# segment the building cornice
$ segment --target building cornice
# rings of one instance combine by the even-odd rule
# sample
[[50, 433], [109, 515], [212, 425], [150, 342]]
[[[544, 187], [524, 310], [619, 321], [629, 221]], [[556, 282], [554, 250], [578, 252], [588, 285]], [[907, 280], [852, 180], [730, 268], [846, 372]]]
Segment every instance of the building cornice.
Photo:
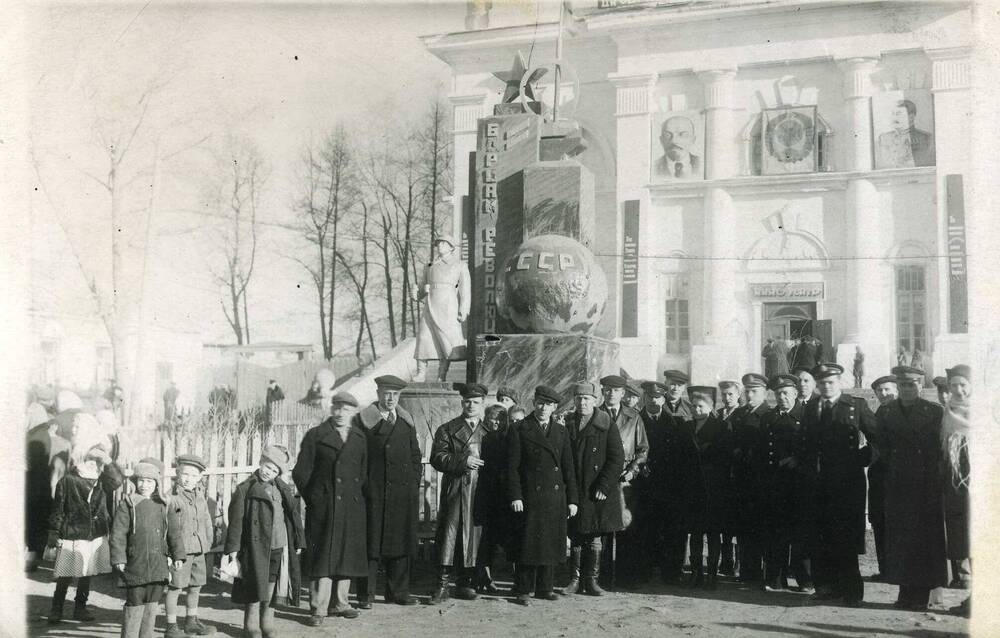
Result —
[[650, 184], [646, 186], [649, 191], [652, 200], [702, 198], [708, 188], [723, 188], [733, 195], [755, 195], [781, 193], [804, 193], [845, 190], [852, 179], [866, 179], [878, 186], [890, 186], [915, 183], [933, 184], [937, 167], [910, 168], [849, 172], [812, 173], [787, 175], [743, 176], [722, 179], [669, 183]]

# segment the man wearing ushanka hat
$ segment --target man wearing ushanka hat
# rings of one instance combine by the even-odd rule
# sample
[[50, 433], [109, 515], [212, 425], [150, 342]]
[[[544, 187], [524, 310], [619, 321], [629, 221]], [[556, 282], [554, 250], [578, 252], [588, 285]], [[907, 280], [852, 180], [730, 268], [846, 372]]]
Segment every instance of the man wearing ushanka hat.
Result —
[[510, 428], [508, 443], [508, 496], [518, 529], [516, 541], [519, 556], [515, 581], [516, 604], [530, 605], [529, 594], [534, 589], [536, 598], [555, 601], [558, 597], [553, 591], [554, 567], [564, 560], [566, 548], [567, 520], [577, 514], [578, 496], [571, 442], [568, 430], [553, 417], [563, 395], [553, 388], [541, 385], [535, 388], [532, 413]]
[[875, 417], [864, 399], [842, 393], [841, 377], [844, 368], [836, 363], [821, 363], [812, 370], [812, 376], [816, 379], [819, 396], [808, 402], [803, 420], [810, 457], [806, 457], [810, 467], [817, 467], [814, 503], [816, 514], [813, 545], [816, 549], [812, 563], [817, 599], [825, 600], [841, 599], [847, 606], [856, 607], [862, 605], [864, 590], [858, 563], [858, 555], [865, 552], [865, 518], [866, 490], [865, 467], [871, 462], [872, 452], [867, 439], [875, 430]]
[[487, 432], [483, 422], [487, 388], [479, 383], [463, 384], [460, 389], [462, 413], [437, 428], [431, 450], [430, 459], [432, 466], [441, 473], [440, 506], [437, 517], [436, 546], [438, 553], [437, 584], [428, 604], [440, 604], [449, 598], [449, 582], [453, 569], [457, 576], [455, 597], [467, 601], [477, 598], [473, 581], [478, 555], [478, 549], [483, 530], [482, 521], [475, 518], [474, 513], [478, 508], [476, 501], [479, 493], [480, 471], [485, 465], [481, 452]]
[[922, 370], [908, 366], [898, 366], [892, 369], [899, 389], [898, 399], [881, 406], [877, 413], [877, 450], [886, 467], [884, 490], [887, 566], [884, 575], [890, 583], [900, 585], [896, 607], [913, 610], [925, 610], [928, 606], [930, 590], [948, 585], [944, 510], [940, 471], [940, 443], [943, 407], [919, 397], [925, 376]]

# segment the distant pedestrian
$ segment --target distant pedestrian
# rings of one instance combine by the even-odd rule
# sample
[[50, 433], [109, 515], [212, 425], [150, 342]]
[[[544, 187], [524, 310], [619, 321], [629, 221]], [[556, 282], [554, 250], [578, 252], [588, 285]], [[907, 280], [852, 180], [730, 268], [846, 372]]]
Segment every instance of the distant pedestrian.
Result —
[[180, 393], [175, 381], [171, 381], [170, 384], [163, 394], [164, 414], [164, 422], [170, 422], [176, 418], [177, 412], [177, 401]]
[[783, 339], [776, 339], [772, 337], [768, 339], [760, 355], [764, 358], [764, 374], [769, 378], [779, 374], [787, 374], [789, 369], [788, 354], [788, 348]]
[[863, 387], [863, 379], [865, 372], [865, 356], [860, 346], [856, 346], [853, 366], [854, 388], [859, 389]]
[[125, 588], [124, 618], [121, 636], [125, 638], [145, 638], [153, 635], [160, 601], [172, 569], [179, 568], [187, 557], [181, 536], [183, 523], [180, 518], [169, 513], [167, 505], [161, 493], [162, 465], [157, 459], [143, 458], [134, 468], [132, 478], [136, 489], [120, 502], [114, 516], [110, 540], [111, 560]]

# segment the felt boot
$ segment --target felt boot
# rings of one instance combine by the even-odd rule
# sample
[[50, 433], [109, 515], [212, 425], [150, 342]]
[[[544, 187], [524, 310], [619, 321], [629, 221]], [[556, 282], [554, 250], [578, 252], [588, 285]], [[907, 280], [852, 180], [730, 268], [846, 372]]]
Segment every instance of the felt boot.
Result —
[[262, 638], [260, 619], [261, 610], [259, 601], [256, 603], [250, 603], [245, 606], [244, 615], [244, 625], [243, 638]]
[[145, 607], [141, 605], [136, 606], [124, 606], [124, 615], [122, 623], [121, 638], [138, 638], [139, 636]]
[[277, 631], [274, 619], [274, 608], [271, 604], [265, 605], [262, 602], [260, 613], [260, 623], [262, 638], [277, 638]]
[[155, 630], [155, 624], [158, 613], [159, 602], [147, 603], [143, 605], [143, 609], [139, 634], [139, 638], [153, 638]]

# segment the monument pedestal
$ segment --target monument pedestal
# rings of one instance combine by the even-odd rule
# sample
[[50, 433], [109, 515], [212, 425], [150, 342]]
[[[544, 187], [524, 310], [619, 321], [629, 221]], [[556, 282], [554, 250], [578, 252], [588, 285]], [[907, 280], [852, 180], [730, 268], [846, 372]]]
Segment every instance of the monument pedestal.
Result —
[[547, 385], [567, 393], [567, 402], [573, 398], [568, 394], [570, 384], [581, 380], [596, 381], [607, 374], [617, 374], [619, 370], [618, 357], [619, 345], [612, 341], [592, 336], [565, 334], [506, 334], [502, 335], [476, 335], [477, 356], [475, 373], [477, 382], [486, 385], [493, 393], [500, 385], [511, 387], [520, 394], [520, 404], [528, 404], [536, 385]]
[[460, 415], [462, 410], [460, 393], [454, 389], [452, 383], [437, 383], [415, 382], [406, 386], [400, 393], [399, 405], [412, 415], [423, 458], [428, 459], [433, 438], [437, 428], [444, 423]]

